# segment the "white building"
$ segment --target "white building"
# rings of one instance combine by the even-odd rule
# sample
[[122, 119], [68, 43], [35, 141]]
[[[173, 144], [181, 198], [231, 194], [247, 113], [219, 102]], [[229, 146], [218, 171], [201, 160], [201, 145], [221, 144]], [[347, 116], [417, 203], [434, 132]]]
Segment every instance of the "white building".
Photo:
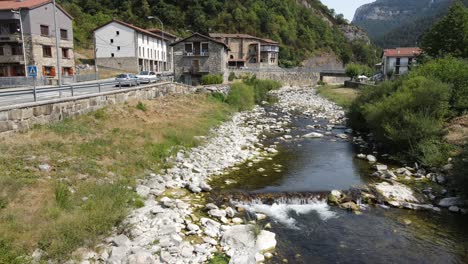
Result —
[[383, 53], [382, 62], [382, 70], [386, 78], [403, 74], [409, 71], [412, 65], [416, 63], [416, 57], [421, 54], [421, 49], [416, 47], [406, 47], [408, 48], [385, 49]]
[[102, 67], [135, 73], [142, 71], [154, 71], [159, 73], [172, 72], [173, 67], [172, 62], [172, 49], [169, 45], [173, 39], [174, 35], [160, 31], [152, 32], [115, 19], [94, 30], [95, 54], [97, 67]]

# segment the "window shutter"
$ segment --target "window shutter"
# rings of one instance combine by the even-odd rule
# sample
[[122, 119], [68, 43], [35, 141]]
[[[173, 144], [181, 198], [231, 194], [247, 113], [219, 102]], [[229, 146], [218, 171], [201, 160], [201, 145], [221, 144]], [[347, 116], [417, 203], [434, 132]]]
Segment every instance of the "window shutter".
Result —
[[73, 68], [69, 68], [69, 75], [73, 76], [74, 74], [74, 69]]
[[51, 72], [50, 76], [51, 76], [55, 77], [56, 75], [56, 71], [55, 67], [51, 67]]
[[44, 66], [42, 66], [42, 74], [43, 76], [47, 76], [46, 69], [46, 67]]

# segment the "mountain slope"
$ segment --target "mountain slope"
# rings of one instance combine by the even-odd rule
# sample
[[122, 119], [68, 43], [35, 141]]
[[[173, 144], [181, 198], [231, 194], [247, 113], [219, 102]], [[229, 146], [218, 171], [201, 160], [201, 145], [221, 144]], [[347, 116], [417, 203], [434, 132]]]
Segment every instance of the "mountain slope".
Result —
[[[420, 36], [438, 20], [447, 11], [449, 6], [456, 0], [377, 0], [375, 2], [361, 6], [356, 12], [352, 23], [365, 29], [368, 33], [371, 39], [377, 44], [383, 47], [412, 46], [417, 45]], [[462, 0], [467, 5], [468, 0]]]
[[299, 64], [306, 58], [312, 56], [318, 52], [332, 52], [336, 54], [345, 62], [352, 60], [359, 60], [353, 54], [353, 48], [339, 28], [333, 14], [318, 0], [236, 0], [230, 1], [220, 0], [79, 0], [62, 0], [61, 3], [70, 14], [75, 17], [75, 39], [78, 46], [91, 46], [92, 29], [115, 17], [144, 28], [161, 26], [156, 20], [149, 20], [145, 18], [150, 15], [159, 17], [164, 23], [165, 29], [183, 36], [190, 34], [186, 30], [203, 33], [216, 32], [236, 33], [240, 32], [259, 36], [279, 41], [281, 45], [280, 62], [283, 66], [295, 66]]

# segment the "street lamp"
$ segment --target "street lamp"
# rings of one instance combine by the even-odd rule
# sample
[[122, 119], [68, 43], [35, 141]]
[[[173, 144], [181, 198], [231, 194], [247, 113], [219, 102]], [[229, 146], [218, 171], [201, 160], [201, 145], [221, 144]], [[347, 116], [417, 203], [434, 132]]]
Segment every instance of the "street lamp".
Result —
[[[149, 16], [146, 18], [150, 19], [154, 19], [158, 21], [161, 25], [161, 29], [162, 35], [161, 33], [162, 38], [162, 42], [166, 44], [167, 44], [164, 39], [164, 25], [163, 23], [158, 17], [154, 16]], [[167, 62], [167, 49], [164, 49], [164, 44], [163, 46], [163, 51], [165, 55], [164, 61]], [[164, 65], [164, 72], [166, 67]]]
[[21, 34], [22, 40], [22, 46], [23, 52], [25, 76], [25, 77], [29, 76], [27, 74], [27, 67], [26, 54], [25, 43], [23, 27], [21, 12], [21, 9], [17, 10], [19, 11], [11, 10], [12, 13], [17, 14], [19, 15], [20, 25]]

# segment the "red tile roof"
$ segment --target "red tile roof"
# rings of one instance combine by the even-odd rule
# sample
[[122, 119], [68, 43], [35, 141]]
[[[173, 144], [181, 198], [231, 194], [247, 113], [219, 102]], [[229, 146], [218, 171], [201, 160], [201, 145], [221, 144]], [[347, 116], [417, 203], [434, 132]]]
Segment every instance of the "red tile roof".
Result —
[[[138, 32], [155, 37], [160, 38], [162, 38], [162, 36], [154, 33], [142, 28], [140, 28], [132, 24], [127, 23], [116, 19], [114, 17], [114, 19], [103, 25], [102, 25], [92, 31], [95, 31], [111, 23], [115, 22], [130, 28], [133, 29]], [[162, 39], [166, 40], [170, 41], [171, 40], [165, 37]]]
[[254, 39], [259, 41], [263, 43], [274, 44], [279, 44], [279, 43], [270, 39], [265, 39], [261, 38], [246, 34], [236, 33], [209, 33], [209, 36], [213, 38], [243, 38]]
[[0, 0], [0, 10], [16, 10], [21, 8], [24, 9], [33, 9], [33, 8], [41, 6], [48, 3], [53, 2], [50, 0], [25, 0], [21, 1], [13, 0]]
[[[24, 0], [20, 1], [16, 0], [0, 0], [0, 10], [10, 10], [29, 9], [33, 9], [47, 4], [52, 3], [52, 0]], [[56, 4], [57, 8], [59, 9], [66, 15], [71, 19], [73, 19], [73, 17], [64, 10], [60, 5]]]
[[409, 57], [418, 56], [420, 53], [421, 55], [421, 49], [417, 47], [405, 47], [405, 48], [385, 49], [384, 52], [384, 56], [389, 57]]

